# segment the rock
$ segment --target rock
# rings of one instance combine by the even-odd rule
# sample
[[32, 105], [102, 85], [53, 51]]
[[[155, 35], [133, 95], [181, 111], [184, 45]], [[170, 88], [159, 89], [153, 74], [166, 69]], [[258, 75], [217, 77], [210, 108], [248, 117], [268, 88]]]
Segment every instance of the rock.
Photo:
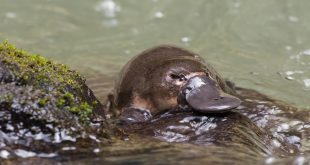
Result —
[[35, 156], [42, 157], [54, 157], [60, 154], [64, 154], [72, 152], [81, 148], [86, 152], [88, 148], [92, 154], [92, 149], [97, 143], [107, 141], [108, 135], [106, 121], [103, 114], [104, 107], [95, 97], [90, 89], [85, 84], [85, 79], [80, 76], [77, 72], [70, 70], [65, 66], [46, 59], [39, 55], [27, 53], [17, 49], [11, 44], [5, 42], [0, 45], [0, 160], [18, 157], [31, 157]]

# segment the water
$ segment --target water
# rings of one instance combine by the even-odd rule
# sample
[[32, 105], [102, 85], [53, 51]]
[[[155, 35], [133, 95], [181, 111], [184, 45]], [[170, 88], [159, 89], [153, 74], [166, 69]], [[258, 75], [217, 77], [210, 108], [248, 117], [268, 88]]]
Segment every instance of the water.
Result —
[[309, 100], [310, 96], [310, 29], [309, 14], [310, 2], [306, 0], [269, 0], [259, 1], [237, 0], [197, 0], [193, 1], [181, 0], [90, 0], [86, 1], [80, 0], [30, 0], [26, 1], [10, 0], [0, 0], [0, 41], [7, 39], [18, 47], [33, 53], [37, 53], [66, 64], [79, 71], [88, 78], [88, 82], [102, 100], [112, 87], [113, 80], [123, 65], [131, 58], [147, 48], [161, 44], [171, 44], [184, 47], [200, 54], [216, 68], [223, 76], [232, 80], [239, 86], [257, 90], [272, 97], [292, 104], [300, 108], [310, 108]]
[[310, 87], [309, 83], [310, 75], [309, 71], [310, 65], [309, 45], [310, 41], [309, 37], [310, 32], [309, 13], [310, 3], [306, 0], [295, 1], [291, 0], [267, 0], [263, 2], [240, 0], [227, 0], [223, 1], [205, 0], [190, 1], [182, 0], [147, 0], [143, 1], [135, 0], [128, 1], [122, 0], [63, 1], [59, 0], [33, 0], [29, 1], [1, 0], [0, 13], [0, 40], [6, 39], [20, 47], [31, 52], [38, 53], [66, 64], [78, 70], [87, 76], [91, 73], [98, 73], [110, 77], [105, 83], [99, 91], [104, 95], [111, 88], [112, 80], [123, 65], [132, 57], [146, 48], [161, 44], [171, 44], [181, 46], [201, 54], [225, 77], [232, 79], [240, 86], [255, 89], [271, 96], [302, 107], [309, 107], [308, 100]]

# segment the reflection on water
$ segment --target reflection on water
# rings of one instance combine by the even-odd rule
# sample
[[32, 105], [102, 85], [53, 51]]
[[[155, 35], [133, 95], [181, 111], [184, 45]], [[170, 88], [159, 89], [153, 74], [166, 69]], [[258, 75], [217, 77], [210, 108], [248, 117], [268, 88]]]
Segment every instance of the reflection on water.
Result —
[[[0, 0], [0, 40], [8, 39], [12, 43], [28, 51], [41, 54], [45, 56], [67, 64], [78, 70], [88, 78], [88, 83], [103, 101], [113, 86], [113, 80], [123, 65], [132, 57], [146, 48], [161, 44], [171, 44], [184, 47], [200, 54], [208, 60], [223, 76], [233, 80], [237, 85], [257, 90], [270, 96], [292, 103], [301, 108], [309, 108], [310, 88], [310, 29], [309, 14], [310, 2], [306, 0], [295, 1], [291, 0], [266, 0], [262, 2], [242, 0], [197, 0], [193, 1], [181, 0], [129, 0], [91, 0], [87, 1], [77, 0], [30, 0], [26, 1], [6, 0]], [[299, 132], [310, 127], [308, 123], [298, 120], [285, 121], [283, 117], [274, 121], [268, 116], [280, 113], [280, 109], [276, 107], [269, 107], [269, 114], [262, 114], [252, 115], [244, 113], [260, 127], [264, 128], [268, 126], [268, 122], [277, 122], [273, 128], [267, 128], [273, 131], [275, 139], [271, 142], [273, 147], [281, 147], [281, 142], [288, 142], [303, 151], [309, 150], [307, 138], [302, 139], [295, 134], [287, 135], [292, 130]], [[182, 158], [186, 163], [186, 158], [197, 158], [197, 162], [204, 162], [208, 156], [212, 156], [212, 152], [206, 153], [201, 147], [184, 144], [173, 146], [165, 143], [161, 148], [151, 150], [147, 153], [140, 153], [137, 157], [128, 155], [129, 151], [121, 156], [111, 156], [105, 159], [94, 160], [94, 158], [85, 162], [103, 162], [116, 163], [153, 161], [163, 163], [148, 156], [152, 154], [163, 157], [173, 151], [181, 155], [174, 154], [170, 161], [174, 162]], [[212, 129], [216, 129], [217, 125], [198, 125], [189, 118], [185, 118], [183, 126], [170, 125], [165, 131], [157, 130], [157, 138], [168, 141], [181, 142], [190, 140], [185, 133], [181, 134], [179, 130], [187, 130], [194, 129], [196, 133], [201, 134]], [[307, 162], [309, 157], [300, 156], [288, 158], [287, 162], [299, 164]], [[269, 156], [263, 163], [273, 163], [278, 161], [277, 157]], [[244, 156], [254, 162], [258, 157], [249, 158], [245, 155], [239, 155], [240, 160]], [[261, 106], [255, 107], [257, 111], [264, 110], [264, 102]], [[4, 157], [8, 154], [4, 151], [0, 151], [0, 156]], [[211, 118], [201, 118], [201, 120], [214, 120]], [[191, 150], [192, 155], [188, 155], [187, 150]], [[25, 151], [19, 151], [15, 154], [23, 153]], [[222, 154], [226, 152], [219, 149]], [[30, 152], [22, 155], [33, 154]], [[113, 150], [117, 148], [109, 148]]]

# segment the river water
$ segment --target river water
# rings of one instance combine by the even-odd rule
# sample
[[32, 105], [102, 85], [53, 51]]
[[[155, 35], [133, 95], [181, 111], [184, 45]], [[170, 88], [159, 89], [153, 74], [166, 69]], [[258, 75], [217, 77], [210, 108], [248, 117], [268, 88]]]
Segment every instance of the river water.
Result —
[[234, 81], [237, 85], [257, 90], [270, 96], [294, 104], [299, 107], [309, 107], [310, 89], [310, 28], [309, 15], [310, 2], [306, 0], [295, 1], [291, 0], [267, 0], [263, 1], [229, 0], [218, 1], [214, 0], [197, 0], [193, 1], [181, 0], [147, 0], [143, 1], [137, 0], [91, 0], [87, 1], [79, 0], [64, 1], [60, 0], [32, 0], [28, 1], [8, 0], [0, 0], [0, 40], [8, 40], [19, 47], [69, 65], [73, 68], [78, 70], [87, 77], [90, 73], [101, 74], [109, 77], [105, 85], [99, 83], [95, 85], [100, 87], [103, 96], [111, 87], [112, 79], [129, 59], [145, 49], [162, 44], [170, 44], [184, 47], [200, 54], [216, 68], [223, 76]]
[[78, 71], [88, 78], [88, 83], [102, 100], [113, 87], [113, 80], [123, 65], [131, 58], [145, 49], [162, 44], [170, 44], [180, 46], [200, 54], [210, 63], [225, 77], [233, 81], [239, 86], [256, 90], [269, 96], [289, 103], [301, 108], [310, 108], [309, 100], [310, 96], [310, 9], [310, 0], [265, 0], [261, 1], [239, 0], [197, 0], [193, 1], [185, 0], [102, 0], [30, 0], [26, 1], [12, 0], [0, 0], [0, 41], [7, 40], [18, 47], [32, 53], [37, 53], [65, 64]]

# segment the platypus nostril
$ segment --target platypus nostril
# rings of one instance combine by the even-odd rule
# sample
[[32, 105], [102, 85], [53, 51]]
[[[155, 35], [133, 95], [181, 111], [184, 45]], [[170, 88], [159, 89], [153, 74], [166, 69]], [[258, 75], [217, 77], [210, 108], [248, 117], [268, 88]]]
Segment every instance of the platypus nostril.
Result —
[[194, 88], [190, 87], [186, 87], [185, 90], [184, 89], [182, 93], [185, 94], [187, 94]]
[[186, 90], [192, 90], [192, 88], [190, 87], [186, 87]]

